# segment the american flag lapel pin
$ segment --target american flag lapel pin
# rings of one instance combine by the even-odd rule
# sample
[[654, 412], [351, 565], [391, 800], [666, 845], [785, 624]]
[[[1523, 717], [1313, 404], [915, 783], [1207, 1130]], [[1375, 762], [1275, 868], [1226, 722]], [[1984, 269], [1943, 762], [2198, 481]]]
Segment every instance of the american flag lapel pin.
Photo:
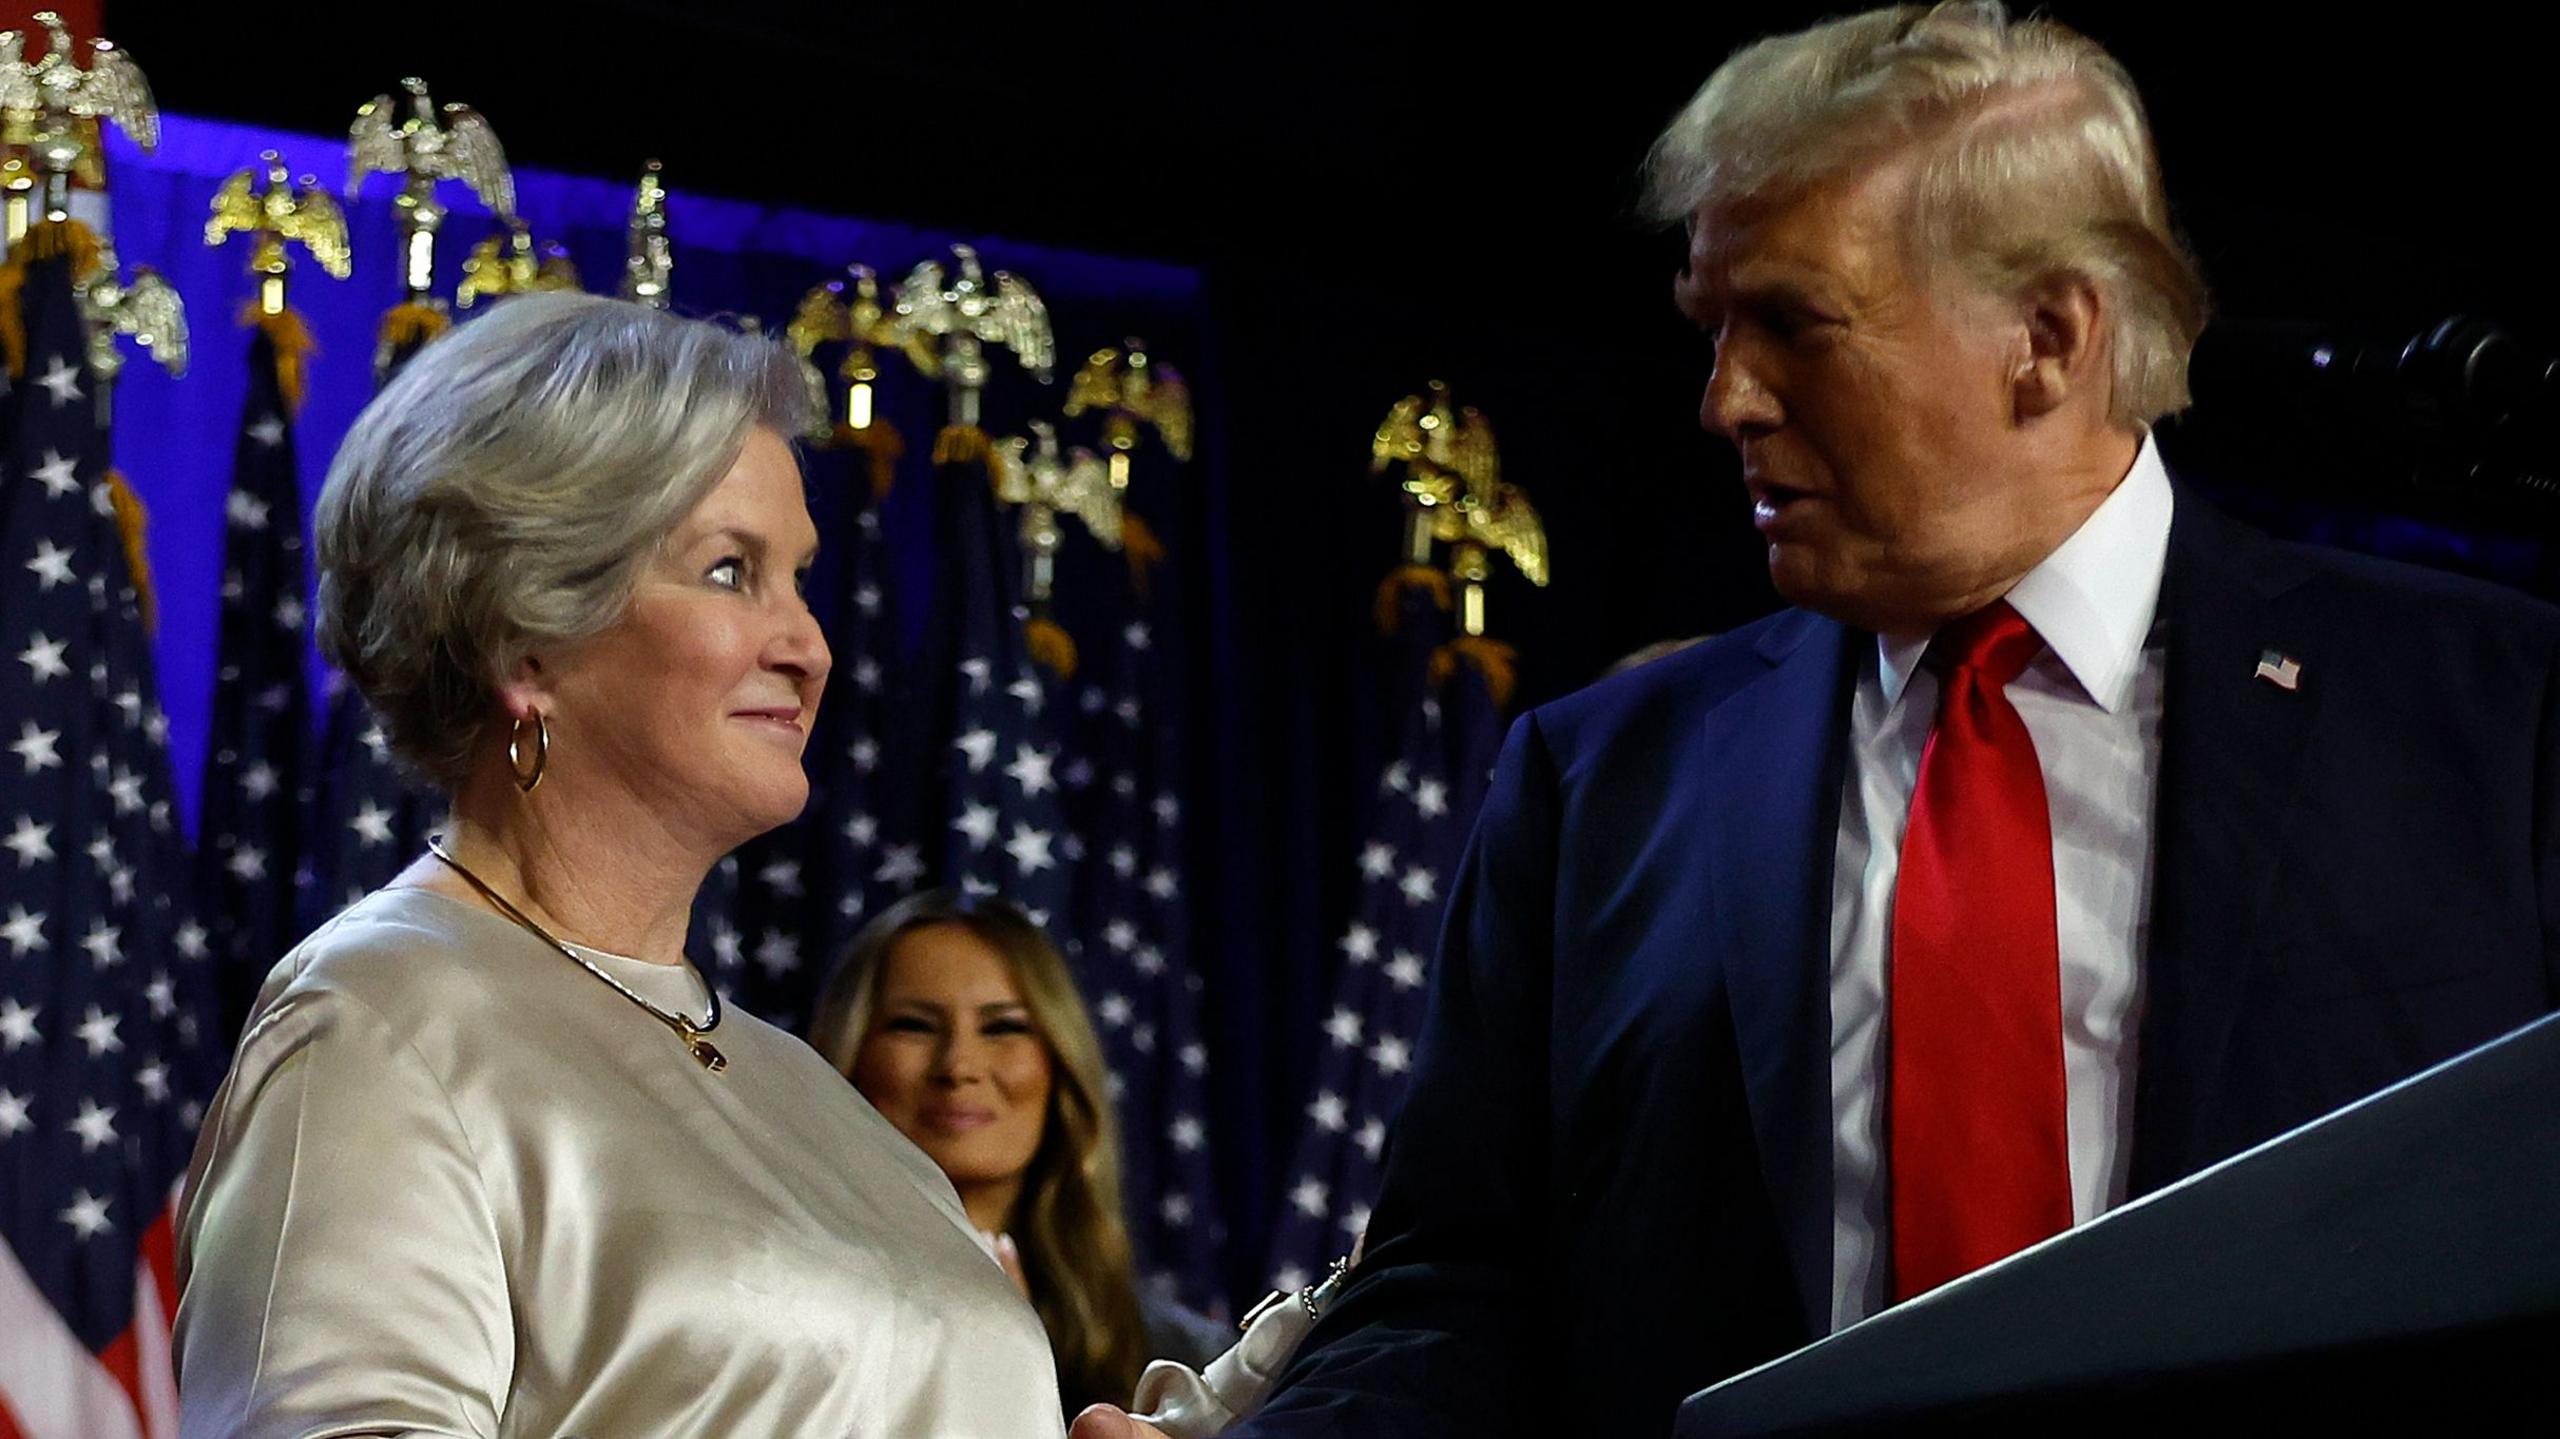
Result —
[[2254, 677], [2271, 683], [2288, 692], [2298, 691], [2302, 666], [2297, 659], [2273, 649], [2263, 650], [2255, 667]]

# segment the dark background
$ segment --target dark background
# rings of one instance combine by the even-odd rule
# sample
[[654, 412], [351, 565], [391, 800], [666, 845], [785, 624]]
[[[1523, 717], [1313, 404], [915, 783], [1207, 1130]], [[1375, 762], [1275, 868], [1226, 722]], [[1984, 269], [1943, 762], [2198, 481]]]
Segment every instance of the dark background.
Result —
[[[489, 116], [517, 164], [621, 177], [655, 154], [676, 187], [1197, 265], [1210, 279], [1212, 335], [1202, 355], [1163, 355], [1191, 371], [1211, 446], [1197, 599], [1236, 658], [1192, 715], [1207, 816], [1195, 869], [1219, 915], [1201, 953], [1215, 1018], [1227, 1191], [1249, 1247], [1298, 1127], [1296, 1074], [1351, 886], [1369, 592], [1395, 556], [1394, 501], [1364, 476], [1367, 436], [1391, 401], [1440, 376], [1496, 421], [1508, 477], [1527, 487], [1549, 523], [1556, 584], [1538, 594], [1509, 577], [1494, 592], [1493, 629], [1522, 648], [1523, 703], [1554, 697], [1646, 641], [1726, 627], [1772, 606], [1727, 455], [1694, 422], [1709, 356], [1667, 304], [1679, 240], [1633, 222], [1634, 169], [1650, 139], [1735, 43], [1843, 9], [1827, 5], [1298, 6], [1250, 9], [595, 0], [463, 10], [291, 3], [244, 7], [109, 0], [105, 30], [142, 60], [166, 109], [341, 134], [358, 103], [412, 72]], [[2457, 310], [2496, 316], [2535, 342], [2553, 334], [2551, 49], [2541, 27], [2486, 6], [2444, 5], [2351, 22], [2344, 7], [2058, 3], [2050, 11], [2113, 49], [2149, 97], [2174, 205], [2227, 318], [2315, 321], [2340, 333], [2399, 339]], [[2343, 423], [2286, 418], [2234, 383], [2168, 436], [2173, 463], [2206, 475], [2287, 480], [2297, 494], [2390, 482], [2406, 451]], [[2282, 510], [2293, 526], [2541, 583], [2538, 545], [2378, 525], [2365, 504]]]

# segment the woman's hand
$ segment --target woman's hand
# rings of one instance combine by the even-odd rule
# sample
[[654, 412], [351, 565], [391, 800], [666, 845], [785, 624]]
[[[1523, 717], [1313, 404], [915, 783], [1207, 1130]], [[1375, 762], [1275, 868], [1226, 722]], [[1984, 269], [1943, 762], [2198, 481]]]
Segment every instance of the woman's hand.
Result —
[[1073, 1422], [1067, 1439], [1169, 1439], [1162, 1430], [1131, 1417], [1126, 1411], [1109, 1404], [1095, 1404], [1080, 1413]]

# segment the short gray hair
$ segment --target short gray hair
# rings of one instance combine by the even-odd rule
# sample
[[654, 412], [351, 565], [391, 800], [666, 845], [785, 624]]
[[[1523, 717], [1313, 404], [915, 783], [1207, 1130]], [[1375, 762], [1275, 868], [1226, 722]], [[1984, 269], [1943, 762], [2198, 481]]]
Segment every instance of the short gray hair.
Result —
[[2096, 43], [2047, 18], [2012, 21], [1998, 0], [1878, 9], [1756, 42], [1729, 57], [1656, 142], [1646, 162], [1645, 211], [1662, 224], [1691, 215], [1702, 205], [1782, 196], [1905, 148], [1921, 149], [1908, 235], [1923, 262], [1955, 261], [1996, 292], [2014, 294], [2061, 273], [2094, 282], [2114, 308], [2112, 418], [2125, 425], [2147, 424], [2188, 404], [2187, 363], [2208, 311], [2205, 288], [2194, 261], [2171, 229], [2154, 147], [2141, 102], [2125, 70]]
[[395, 754], [448, 793], [462, 785], [506, 675], [535, 647], [594, 636], [622, 618], [645, 562], [735, 462], [756, 425], [792, 438], [805, 427], [807, 400], [793, 361], [774, 343], [624, 301], [557, 291], [511, 298], [426, 346], [361, 413], [333, 459], [317, 511], [318, 645], [371, 705]]

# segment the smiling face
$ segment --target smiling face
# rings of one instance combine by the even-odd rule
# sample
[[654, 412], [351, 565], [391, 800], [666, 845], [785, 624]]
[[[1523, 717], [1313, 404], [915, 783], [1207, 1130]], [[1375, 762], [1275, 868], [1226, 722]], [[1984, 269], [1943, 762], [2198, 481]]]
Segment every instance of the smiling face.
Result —
[[716, 853], [794, 818], [806, 804], [809, 785], [801, 762], [831, 658], [800, 590], [817, 541], [795, 460], [781, 436], [759, 426], [727, 473], [672, 533], [643, 571], [627, 611], [617, 625], [540, 663], [540, 704], [553, 717], [560, 782], [589, 794], [599, 785], [616, 786], [655, 813], [696, 831]]
[[[851, 1077], [857, 1089], [949, 1176], [966, 1201], [991, 1191], [1003, 1196], [998, 1211], [1009, 1206], [1046, 1133], [1053, 1085], [1052, 1059], [1008, 962], [996, 949], [965, 924], [945, 921], [921, 926], [898, 936], [882, 966], [871, 1021], [857, 1051]], [[986, 1205], [970, 1202], [973, 1217]]]
[[1920, 631], [1995, 596], [2051, 547], [2050, 498], [2021, 463], [2016, 385], [2031, 348], [2019, 306], [1953, 277], [1954, 266], [1920, 267], [1907, 240], [1909, 166], [1888, 162], [1775, 201], [1709, 202], [1695, 214], [1688, 266], [1676, 285], [1679, 304], [1715, 343], [1715, 369], [1701, 405], [1701, 423], [1736, 446], [1775, 586], [1788, 600], [1869, 630]]

